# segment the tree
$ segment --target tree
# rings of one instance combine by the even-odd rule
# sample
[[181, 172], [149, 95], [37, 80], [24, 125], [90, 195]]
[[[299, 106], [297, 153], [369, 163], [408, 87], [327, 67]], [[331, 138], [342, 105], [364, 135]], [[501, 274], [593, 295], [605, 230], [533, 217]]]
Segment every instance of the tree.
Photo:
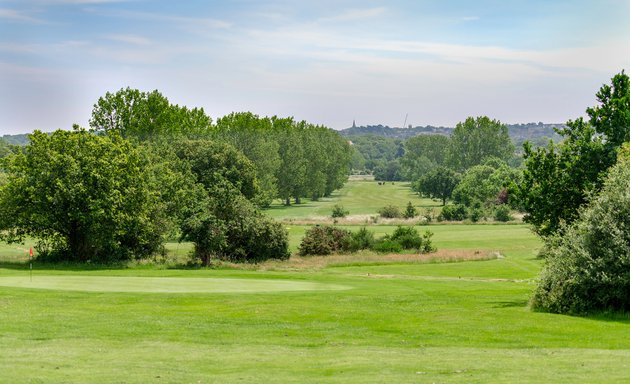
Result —
[[165, 136], [201, 137], [207, 134], [211, 127], [211, 119], [204, 113], [203, 109], [190, 109], [170, 104], [167, 98], [156, 90], [149, 92], [143, 92], [136, 89], [126, 88], [113, 93], [108, 92], [94, 104], [90, 125], [95, 132], [107, 133], [116, 132], [124, 138], [135, 138], [141, 140], [153, 139]]
[[587, 203], [589, 195], [599, 191], [607, 171], [615, 162], [618, 148], [628, 137], [630, 129], [630, 91], [628, 75], [622, 72], [613, 77], [612, 86], [604, 85], [596, 95], [601, 104], [586, 110], [590, 118], [590, 123], [581, 118], [567, 122], [567, 128], [557, 131], [566, 138], [560, 145], [550, 143], [548, 147], [534, 150], [527, 142], [524, 146], [525, 169], [522, 183], [514, 186], [510, 189], [517, 199], [521, 208], [526, 212], [525, 221], [532, 223], [536, 232], [544, 237], [562, 230], [562, 223], [570, 223], [579, 217], [579, 209]]
[[492, 120], [486, 116], [474, 118], [469, 117], [463, 122], [458, 123], [452, 134], [448, 151], [447, 162], [452, 169], [459, 171], [463, 171], [475, 165], [481, 164], [484, 159], [490, 157], [496, 157], [507, 162], [512, 156], [514, 152], [514, 147], [508, 134], [508, 129], [506, 125], [497, 120]]
[[239, 262], [256, 262], [272, 258], [285, 259], [289, 257], [287, 232], [281, 225], [258, 211], [252, 202], [256, 197], [257, 185], [253, 164], [242, 154], [234, 148], [224, 143], [217, 143], [206, 140], [187, 140], [174, 143], [176, 154], [190, 165], [191, 170], [203, 191], [197, 194], [197, 204], [188, 208], [183, 215], [180, 239], [195, 242], [195, 256], [206, 266], [212, 258]]
[[303, 126], [295, 126], [292, 118], [281, 119], [277, 118], [272, 118], [274, 128], [279, 144], [279, 152], [281, 163], [276, 174], [279, 197], [284, 200], [286, 205], [290, 205], [290, 200], [293, 196], [298, 204], [300, 197], [304, 195], [307, 176], [307, 160], [304, 154], [304, 149], [300, 133]]
[[223, 180], [227, 180], [231, 185], [248, 199], [252, 200], [257, 196], [259, 189], [254, 166], [243, 154], [228, 144], [215, 142], [208, 140], [180, 140], [172, 143], [175, 152], [179, 158], [189, 163], [192, 171], [197, 176], [197, 181], [208, 191]]
[[8, 182], [0, 191], [0, 224], [5, 241], [20, 242], [28, 235], [40, 240], [41, 253], [63, 260], [107, 262], [145, 257], [157, 251], [162, 244], [162, 235], [169, 231], [165, 208], [159, 193], [151, 189], [155, 186], [149, 168], [149, 158], [138, 148], [115, 134], [105, 137], [93, 135], [78, 128], [72, 132], [58, 130], [50, 135], [37, 131], [30, 135], [30, 143], [24, 151], [5, 158], [3, 164], [8, 173]]
[[448, 168], [444, 167], [438, 167], [414, 183], [414, 190], [425, 196], [433, 198], [438, 198], [442, 200], [442, 205], [445, 205], [447, 200], [451, 197], [453, 191], [459, 182], [460, 178], [459, 174]]
[[419, 135], [408, 139], [404, 143], [404, 154], [400, 159], [401, 168], [403, 174], [407, 180], [416, 180], [423, 176], [437, 166], [444, 166], [449, 144], [449, 138], [442, 135]]
[[401, 181], [403, 178], [401, 174], [401, 168], [400, 164], [398, 160], [392, 160], [383, 163], [379, 163], [378, 165], [374, 167], [374, 176], [375, 180], [380, 181]]
[[256, 199], [255, 203], [260, 206], [267, 206], [271, 204], [272, 200], [278, 196], [277, 180], [276, 175], [281, 163], [279, 152], [279, 144], [272, 129], [272, 122], [270, 118], [262, 118], [249, 112], [242, 113], [232, 113], [217, 120], [216, 126], [212, 131], [212, 139], [228, 143], [243, 153], [254, 165], [260, 188], [260, 192]]
[[490, 207], [504, 201], [499, 201], [500, 194], [510, 185], [520, 181], [521, 174], [518, 170], [511, 168], [504, 162], [495, 158], [489, 158], [482, 164], [471, 167], [464, 173], [461, 180], [452, 193], [453, 201], [466, 206], [471, 207], [476, 205]]
[[606, 137], [606, 145], [612, 148], [617, 148], [625, 142], [630, 141], [630, 78], [623, 71], [611, 78], [611, 85], [604, 84], [596, 94], [597, 99], [600, 104], [596, 106], [588, 108], [586, 112], [589, 116], [591, 125], [595, 128], [596, 132]]
[[557, 313], [571, 313], [584, 314], [594, 311], [619, 311], [626, 312], [630, 310], [630, 193], [630, 161], [623, 161], [610, 170], [601, 192], [579, 216], [579, 218], [560, 235], [556, 235], [547, 239], [546, 262], [531, 302], [532, 306], [536, 309]]

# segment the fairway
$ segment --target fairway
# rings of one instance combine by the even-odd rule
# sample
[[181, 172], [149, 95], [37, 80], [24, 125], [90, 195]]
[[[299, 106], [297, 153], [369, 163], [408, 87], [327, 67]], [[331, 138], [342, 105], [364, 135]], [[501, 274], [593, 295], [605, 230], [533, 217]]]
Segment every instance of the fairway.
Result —
[[[326, 267], [297, 266], [274, 269], [161, 269], [133, 268], [82, 270], [35, 263], [31, 283], [27, 265], [8, 262], [0, 268], [0, 382], [14, 383], [232, 383], [249, 382], [272, 383], [399, 383], [630, 382], [630, 360], [629, 319], [624, 316], [574, 317], [532, 312], [526, 305], [542, 262], [534, 257], [541, 243], [525, 225], [430, 225], [437, 249], [453, 253], [497, 251], [502, 257], [479, 261], [408, 263], [398, 262], [381, 264], [351, 256], [343, 264]], [[306, 227], [291, 226], [293, 248]], [[371, 226], [380, 234], [391, 233], [393, 226]], [[6, 261], [14, 260], [13, 251], [7, 247]]]
[[32, 280], [27, 276], [0, 277], [0, 286], [37, 289], [96, 292], [135, 292], [168, 293], [248, 293], [329, 290], [339, 290], [349, 288], [341, 285], [327, 284], [313, 282], [265, 279], [204, 278], [149, 277], [119, 277], [97, 276], [43, 276], [37, 275]]

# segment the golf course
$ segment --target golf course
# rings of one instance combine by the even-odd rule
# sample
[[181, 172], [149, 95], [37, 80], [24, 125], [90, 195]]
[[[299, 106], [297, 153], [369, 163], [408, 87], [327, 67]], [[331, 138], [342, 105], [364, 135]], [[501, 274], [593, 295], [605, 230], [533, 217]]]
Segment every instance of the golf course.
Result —
[[[543, 262], [537, 258], [540, 241], [524, 223], [495, 224], [491, 222], [461, 224], [433, 223], [416, 228], [431, 231], [437, 252], [426, 255], [380, 255], [368, 252], [345, 255], [299, 257], [295, 252], [310, 220], [323, 220], [334, 204], [342, 204], [351, 212], [342, 227], [355, 231], [366, 223], [352, 224], [352, 215], [376, 215], [376, 210], [387, 204], [405, 205], [409, 200], [421, 210], [440, 207], [438, 202], [413, 196], [405, 183], [382, 185], [369, 181], [353, 180], [332, 197], [298, 206], [270, 208], [267, 213], [281, 220], [288, 229], [293, 256], [288, 260], [239, 265], [224, 263], [207, 269], [174, 264], [135, 264], [112, 266], [34, 263], [29, 270], [28, 249], [32, 244], [0, 246], [0, 382], [12, 383], [384, 383], [626, 382], [630, 380], [630, 317], [601, 314], [579, 317], [533, 312], [527, 304]], [[174, 260], [192, 250], [190, 244], [171, 243], [166, 247]], [[379, 235], [393, 232], [395, 225], [372, 223], [367, 227]]]

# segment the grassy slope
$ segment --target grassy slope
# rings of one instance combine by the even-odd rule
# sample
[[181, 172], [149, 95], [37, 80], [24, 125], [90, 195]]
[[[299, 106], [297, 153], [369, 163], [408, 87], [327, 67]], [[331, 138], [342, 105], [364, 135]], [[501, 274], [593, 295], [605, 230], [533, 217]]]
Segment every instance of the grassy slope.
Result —
[[[268, 292], [256, 294], [215, 293], [134, 293], [76, 292], [0, 287], [0, 382], [23, 383], [146, 383], [224, 383], [228, 382], [329, 383], [570, 382], [630, 382], [630, 321], [627, 317], [605, 318], [581, 318], [530, 312], [525, 306], [541, 263], [533, 258], [540, 242], [523, 225], [431, 225], [435, 242], [440, 249], [498, 250], [504, 257], [495, 260], [440, 264], [357, 265], [310, 270], [284, 271], [127, 269], [123, 270], [35, 270], [33, 277], [55, 275], [92, 276], [200, 277], [305, 281], [350, 286], [351, 290], [335, 291]], [[27, 271], [9, 265], [0, 271], [3, 276], [26, 276]], [[294, 241], [305, 226], [291, 226]], [[375, 231], [389, 232], [393, 227], [375, 226]]]

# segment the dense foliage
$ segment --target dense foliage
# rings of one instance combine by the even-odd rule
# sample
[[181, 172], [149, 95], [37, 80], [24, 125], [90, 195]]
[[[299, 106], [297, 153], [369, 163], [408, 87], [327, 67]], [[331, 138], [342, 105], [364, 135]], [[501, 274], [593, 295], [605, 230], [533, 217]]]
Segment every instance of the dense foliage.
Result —
[[307, 230], [298, 249], [301, 256], [314, 255], [327, 255], [340, 252], [353, 252], [364, 249], [368, 249], [383, 253], [392, 253], [400, 252], [404, 250], [414, 250], [421, 253], [430, 253], [436, 250], [431, 241], [432, 233], [427, 231], [421, 236], [414, 227], [398, 226], [392, 235], [386, 235], [379, 239], [375, 239], [373, 233], [363, 227], [358, 232], [353, 232], [332, 226], [324, 225], [323, 226], [317, 225]]
[[306, 197], [316, 200], [323, 196], [327, 196], [344, 185], [350, 171], [352, 152], [347, 141], [336, 132], [328, 128], [307, 123], [303, 121], [297, 122], [293, 118], [261, 117], [248, 112], [231, 114], [218, 119], [216, 123], [199, 108], [190, 109], [171, 104], [159, 91], [145, 92], [127, 88], [100, 98], [94, 106], [90, 123], [93, 131], [100, 133], [116, 132], [123, 137], [139, 141], [172, 140], [180, 138], [203, 139], [226, 143], [234, 147], [252, 162], [258, 183], [257, 197], [251, 201], [260, 206], [268, 206], [274, 198], [282, 198], [288, 205], [292, 197], [298, 204], [301, 198]]
[[450, 140], [447, 136], [441, 135], [420, 135], [408, 139], [404, 143], [405, 152], [400, 160], [402, 172], [407, 180], [417, 180], [425, 175], [436, 167], [445, 165]]
[[202, 109], [174, 105], [158, 91], [147, 92], [126, 88], [103, 96], [94, 104], [89, 131], [55, 132], [51, 136], [36, 131], [23, 151], [15, 151], [0, 142], [0, 157], [5, 157], [0, 173], [0, 226], [3, 238], [9, 241], [21, 241], [28, 235], [40, 240], [40, 255], [66, 260], [106, 262], [146, 257], [160, 250], [165, 239], [176, 237], [195, 243], [195, 257], [206, 265], [214, 258], [234, 261], [255, 262], [271, 258], [285, 259], [289, 256], [286, 229], [259, 211], [258, 207], [268, 205], [276, 198], [282, 198], [286, 203], [306, 197], [316, 200], [343, 186], [349, 174], [351, 154], [349, 143], [333, 130], [288, 118], [261, 118], [250, 113], [234, 113], [219, 119], [215, 125]]
[[[453, 191], [452, 196], [454, 202], [465, 206], [472, 209], [471, 213], [473, 221], [477, 221], [474, 216], [477, 212], [495, 212], [502, 211], [499, 215], [502, 221], [509, 216], [509, 209], [505, 204], [509, 202], [507, 190], [508, 186], [519, 182], [521, 177], [521, 171], [510, 167], [504, 162], [495, 158], [489, 158], [481, 164], [469, 168], [464, 174], [460, 182]], [[508, 211], [508, 215], [503, 214], [506, 209]]]
[[0, 225], [3, 230], [3, 239], [10, 241], [21, 241], [26, 235], [40, 239], [40, 253], [45, 256], [81, 261], [107, 262], [145, 257], [157, 251], [162, 243], [162, 236], [169, 230], [166, 206], [157, 187], [151, 178], [149, 157], [144, 155], [142, 151], [115, 134], [99, 137], [82, 130], [57, 131], [50, 135], [35, 131], [30, 137], [31, 142], [23, 152], [5, 158], [4, 165], [8, 173], [8, 182], [0, 191]]
[[605, 181], [602, 191], [580, 215], [578, 219], [560, 235], [552, 236], [547, 240], [546, 261], [538, 286], [532, 299], [533, 308], [558, 313], [584, 313], [609, 310], [630, 312], [630, 162], [624, 161], [612, 169]]
[[428, 197], [442, 200], [442, 204], [445, 205], [447, 200], [450, 198], [455, 188], [458, 184], [461, 176], [451, 169], [444, 167], [437, 167], [428, 173], [413, 184], [413, 189], [422, 195]]
[[475, 165], [481, 164], [487, 157], [495, 157], [507, 162], [512, 156], [514, 152], [514, 147], [508, 134], [508, 130], [506, 125], [497, 120], [493, 120], [486, 116], [474, 118], [469, 117], [463, 122], [458, 123], [451, 137], [450, 141], [447, 161], [450, 167], [458, 171], [463, 171]]
[[547, 148], [539, 148], [535, 150], [529, 145], [525, 145], [525, 168], [522, 182], [511, 189], [526, 213], [525, 220], [533, 225], [537, 233], [544, 236], [551, 235], [561, 230], [563, 223], [572, 223], [579, 215], [579, 209], [587, 203], [589, 195], [597, 192], [601, 188], [603, 178], [608, 170], [615, 162], [617, 150], [630, 135], [630, 89], [628, 76], [623, 71], [612, 78], [612, 85], [603, 85], [597, 95], [600, 105], [587, 109], [590, 121], [581, 118], [568, 122], [566, 128], [558, 131], [566, 139], [560, 144], [556, 145], [551, 142]]

